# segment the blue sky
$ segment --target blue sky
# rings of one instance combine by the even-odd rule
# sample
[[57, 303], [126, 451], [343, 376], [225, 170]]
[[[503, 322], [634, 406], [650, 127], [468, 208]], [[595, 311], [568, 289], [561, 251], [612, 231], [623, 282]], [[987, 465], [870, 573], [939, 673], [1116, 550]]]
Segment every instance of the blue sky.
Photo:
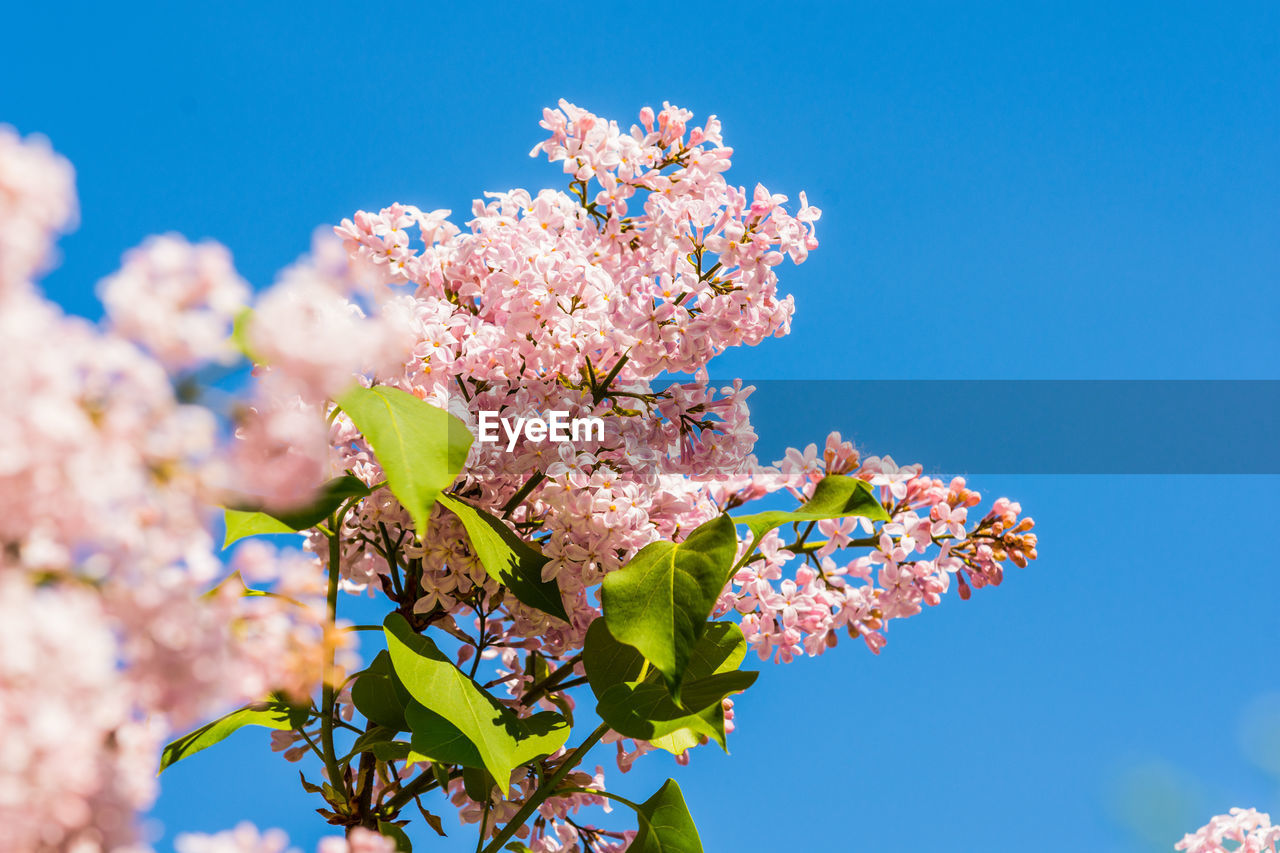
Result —
[[[562, 97], [621, 121], [664, 99], [721, 119], [736, 156], [731, 178], [795, 196], [803, 188], [824, 211], [818, 252], [782, 279], [799, 305], [791, 337], [724, 358], [718, 375], [776, 379], [1277, 379], [1280, 327], [1280, 8], [1267, 2], [1075, 4], [914, 4], [471, 7], [250, 4], [14, 5], [0, 30], [0, 121], [45, 134], [76, 164], [83, 217], [47, 287], [69, 310], [96, 315], [92, 285], [146, 234], [169, 230], [222, 240], [257, 285], [303, 250], [315, 225], [398, 200], [460, 213], [481, 190], [560, 185], [559, 170], [524, 156], [540, 136], [540, 109]], [[879, 659], [849, 644], [820, 659], [773, 667], [741, 702], [730, 758], [702, 750], [686, 770], [654, 758], [615, 782], [624, 794], [647, 796], [670, 773], [680, 780], [710, 851], [767, 849], [1148, 851], [1233, 804], [1280, 809], [1280, 780], [1261, 771], [1239, 743], [1240, 718], [1274, 690], [1276, 476], [1134, 476], [1119, 470], [1088, 476], [964, 472], [984, 493], [1016, 496], [1039, 521], [1043, 559], [993, 590], [895, 626]], [[166, 773], [156, 818], [171, 830], [224, 828], [241, 818], [286, 828], [306, 850], [328, 830], [295, 786], [295, 768], [263, 752], [266, 737], [247, 734]], [[819, 397], [810, 411], [758, 411], [767, 459], [836, 427], [859, 436], [858, 418], [832, 425]], [[883, 424], [886, 410], [942, 431], [964, 412], [936, 412], [907, 385], [863, 404]], [[934, 466], [890, 440], [867, 449]], [[1038, 453], [1037, 436], [1009, 430], [1018, 451]], [[1018, 421], [1017, 406], [1001, 399], [974, 401]], [[470, 850], [465, 832], [438, 849]], [[1240, 420], [1277, 416], [1242, 408]]]

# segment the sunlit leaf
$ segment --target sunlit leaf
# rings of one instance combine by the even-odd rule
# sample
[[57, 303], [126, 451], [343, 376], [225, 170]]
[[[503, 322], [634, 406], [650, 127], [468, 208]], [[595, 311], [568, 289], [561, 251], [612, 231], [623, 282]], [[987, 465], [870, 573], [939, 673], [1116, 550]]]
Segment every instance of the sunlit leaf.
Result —
[[673, 695], [678, 698], [691, 650], [701, 636], [716, 600], [727, 582], [736, 552], [737, 540], [733, 523], [728, 516], [721, 515], [697, 528], [682, 543], [656, 542], [645, 547], [624, 566], [606, 576], [603, 583], [603, 613], [612, 635], [620, 641], [634, 647], [664, 675]]
[[[563, 745], [569, 735], [569, 725], [554, 712], [546, 712], [528, 720], [521, 720], [463, 673], [427, 638], [415, 633], [401, 615], [393, 613], [384, 621], [384, 631], [395, 672], [414, 700], [452, 725], [473, 745], [482, 764], [494, 777], [505, 797], [509, 793], [510, 775], [514, 769], [538, 756], [552, 753]], [[534, 718], [539, 720], [537, 729], [532, 726]]]
[[745, 656], [746, 643], [741, 631], [735, 624], [721, 622], [711, 623], [693, 650], [679, 702], [671, 695], [664, 680], [651, 670], [643, 679], [644, 660], [637, 650], [615, 640], [603, 619], [597, 619], [590, 627], [585, 639], [583, 663], [591, 686], [598, 699], [597, 713], [616, 731], [627, 736], [650, 741], [677, 754], [704, 738], [715, 740], [722, 748], [726, 747], [722, 699], [751, 687], [759, 673], [737, 670]]
[[812, 497], [796, 510], [772, 510], [733, 519], [734, 523], [747, 525], [753, 536], [753, 545], [771, 530], [788, 523], [816, 521], [855, 516], [862, 517], [875, 521], [889, 522], [889, 515], [876, 497], [872, 486], [865, 481], [844, 475], [828, 475], [816, 483]]
[[701, 842], [694, 822], [677, 783], [669, 778], [662, 788], [647, 800], [635, 807], [638, 817], [638, 832], [628, 849], [628, 853], [703, 853]]
[[367, 496], [371, 491], [362, 481], [348, 474], [327, 481], [319, 490], [314, 499], [303, 506], [292, 510], [267, 512], [259, 508], [246, 505], [226, 508], [224, 514], [226, 532], [223, 548], [247, 536], [296, 532], [307, 530], [321, 523], [338, 509], [347, 499]]
[[426, 530], [429, 513], [440, 492], [451, 484], [464, 466], [472, 438], [465, 424], [449, 413], [399, 389], [385, 386], [375, 386], [371, 388], [356, 388], [343, 395], [338, 403], [370, 445], [386, 477], [388, 487], [408, 512], [420, 534]]
[[173, 764], [196, 753], [216, 744], [244, 726], [251, 725], [286, 731], [299, 727], [305, 723], [306, 715], [300, 709], [282, 702], [263, 702], [244, 707], [211, 722], [166, 745], [163, 750], [159, 770], [162, 771]]
[[542, 580], [542, 569], [549, 559], [533, 546], [522, 539], [499, 519], [487, 512], [451, 495], [439, 494], [438, 501], [461, 521], [466, 530], [474, 552], [491, 578], [508, 588], [521, 602], [551, 615], [563, 621], [569, 620], [556, 582]]

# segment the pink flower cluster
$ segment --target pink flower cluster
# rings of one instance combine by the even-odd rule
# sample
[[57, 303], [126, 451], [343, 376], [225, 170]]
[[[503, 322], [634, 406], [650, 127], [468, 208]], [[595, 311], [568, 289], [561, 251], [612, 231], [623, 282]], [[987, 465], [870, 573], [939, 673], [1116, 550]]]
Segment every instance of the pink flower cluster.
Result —
[[[775, 269], [786, 257], [801, 263], [817, 245], [813, 230], [820, 213], [802, 197], [798, 214], [787, 213], [786, 198], [759, 186], [751, 193], [726, 181], [731, 156], [715, 119], [691, 128], [689, 112], [667, 105], [658, 114], [646, 109], [629, 131], [565, 102], [543, 116], [550, 138], [533, 150], [562, 165], [571, 182], [568, 192], [512, 190], [475, 203], [466, 230], [450, 225], [447, 213], [397, 204], [375, 213], [361, 211], [336, 229], [364, 279], [349, 292], [373, 306], [401, 305], [403, 288], [414, 291], [404, 308], [414, 339], [399, 372], [366, 372], [366, 380], [397, 386], [455, 413], [474, 429], [482, 410], [513, 417], [557, 410], [606, 420], [604, 440], [556, 445], [519, 440], [513, 448], [476, 442], [455, 490], [536, 533], [548, 561], [543, 578], [557, 580], [571, 617], [567, 626], [508, 597], [481, 622], [475, 603], [494, 591], [452, 515], [437, 508], [428, 535], [416, 542], [406, 512], [383, 490], [346, 518], [342, 567], [347, 588], [415, 597], [413, 610], [433, 623], [507, 647], [496, 674], [515, 700], [528, 685], [516, 648], [556, 659], [579, 648], [587, 627], [600, 613], [596, 586], [652, 540], [679, 537], [720, 512], [787, 487], [802, 501], [825, 473], [852, 473], [876, 487], [893, 520], [876, 534], [866, 518], [819, 523], [822, 541], [786, 543], [774, 532], [727, 587], [717, 612], [736, 613], [759, 656], [785, 661], [833, 646], [841, 628], [879, 652], [887, 623], [938, 603], [954, 580], [961, 596], [1001, 580], [1005, 560], [1022, 566], [1036, 555], [1032, 523], [1007, 499], [970, 523], [968, 515], [981, 498], [958, 479], [946, 483], [876, 456], [861, 462], [853, 446], [833, 434], [821, 459], [813, 445], [770, 468], [756, 462], [745, 386], [712, 387], [705, 377], [709, 360], [729, 348], [788, 332], [793, 301], [778, 293]], [[373, 485], [384, 477], [351, 422], [339, 413], [329, 436], [339, 458], [334, 465]], [[384, 555], [393, 548], [412, 563], [415, 587], [400, 593]], [[623, 770], [650, 745], [616, 738]], [[676, 371], [697, 374], [692, 382], [661, 381]], [[794, 576], [783, 579], [783, 569], [795, 559]]]
[[[286, 834], [278, 829], [260, 831], [251, 824], [243, 823], [235, 828], [214, 834], [187, 833], [179, 836], [175, 842], [176, 853], [297, 853], [296, 848], [290, 848]], [[396, 847], [393, 839], [364, 828], [354, 828], [346, 838], [334, 837], [322, 839], [317, 846], [317, 853], [395, 853]]]
[[[242, 312], [248, 293], [224, 248], [168, 235], [145, 242], [101, 288], [110, 322], [103, 328], [62, 315], [30, 282], [76, 211], [69, 166], [42, 147], [0, 130], [0, 521], [0, 615], [0, 631], [41, 637], [37, 617], [75, 620], [75, 637], [94, 644], [99, 656], [78, 662], [56, 639], [38, 668], [29, 646], [0, 664], [0, 722], [25, 733], [0, 762], [0, 818], [21, 826], [19, 850], [124, 851], [137, 842], [134, 815], [150, 801], [161, 732], [274, 691], [309, 697], [335, 650], [337, 679], [354, 664], [324, 599], [328, 540], [318, 529], [304, 535], [307, 553], [248, 543], [223, 567], [210, 536], [208, 506], [242, 498], [276, 509], [303, 505], [326, 479], [349, 471], [372, 487], [385, 479], [365, 440], [333, 401], [355, 383], [391, 385], [447, 409], [475, 430], [481, 411], [512, 418], [560, 411], [603, 419], [605, 435], [570, 444], [476, 442], [453, 491], [504, 519], [548, 556], [542, 577], [558, 582], [570, 620], [563, 622], [504, 595], [479, 563], [458, 520], [438, 505], [424, 533], [384, 487], [349, 511], [339, 532], [342, 587], [350, 593], [385, 594], [396, 609], [463, 642], [459, 659], [506, 689], [517, 714], [556, 705], [548, 695], [524, 704], [535, 661], [562, 663], [580, 651], [587, 626], [600, 615], [599, 582], [655, 539], [680, 540], [704, 521], [771, 494], [805, 500], [824, 474], [850, 474], [871, 484], [892, 520], [876, 530], [868, 519], [829, 520], [770, 533], [744, 561], [718, 600], [717, 615], [734, 615], [758, 655], [784, 662], [825, 651], [842, 630], [880, 651], [888, 621], [918, 614], [956, 586], [962, 599], [1037, 556], [1033, 523], [1005, 498], [978, 516], [979, 497], [960, 478], [944, 482], [880, 457], [863, 458], [836, 434], [769, 467], [758, 463], [747, 403], [753, 388], [710, 383], [707, 367], [715, 355], [788, 333], [794, 302], [778, 290], [777, 267], [809, 257], [820, 213], [801, 193], [794, 213], [782, 195], [727, 183], [731, 155], [714, 116], [697, 128], [685, 109], [644, 110], [628, 130], [563, 101], [543, 116], [548, 138], [535, 148], [570, 176], [569, 190], [511, 190], [476, 201], [463, 229], [438, 212], [399, 204], [346, 219]], [[227, 356], [232, 320], [239, 318], [235, 342], [255, 363], [253, 387], [231, 413], [235, 439], [224, 442], [210, 410], [178, 401], [172, 376]], [[578, 809], [608, 802], [594, 793], [568, 793], [547, 800], [521, 835], [536, 852], [624, 850], [632, 836], [576, 823]], [[532, 793], [534, 778], [517, 773], [509, 799], [476, 804], [457, 779], [447, 789], [463, 820], [498, 829]], [[217, 836], [185, 836], [181, 853], [281, 853], [284, 836], [243, 827]], [[320, 853], [387, 853], [387, 839], [357, 829]], [[92, 760], [68, 762], [53, 735], [86, 703], [98, 709], [67, 743]], [[611, 735], [622, 771], [654, 746]], [[272, 739], [291, 758], [301, 757], [301, 733]], [[334, 717], [341, 724], [353, 714], [348, 690], [339, 689]], [[579, 789], [604, 790], [599, 772], [568, 777]], [[21, 812], [20, 795], [49, 801], [51, 812]], [[38, 690], [43, 694], [41, 719], [27, 712]]]
[[41, 141], [23, 141], [0, 129], [0, 394], [0, 622], [5, 653], [0, 665], [0, 752], [0, 813], [7, 850], [138, 850], [136, 815], [153, 799], [159, 750], [166, 736], [278, 689], [309, 696], [318, 681], [328, 623], [316, 560], [302, 553], [268, 558], [256, 577], [290, 596], [245, 597], [228, 585], [207, 594], [224, 572], [209, 529], [224, 466], [215, 418], [207, 409], [178, 402], [168, 368], [191, 367], [200, 359], [221, 354], [228, 319], [247, 293], [222, 248], [160, 237], [127, 256], [124, 269], [103, 285], [113, 322], [105, 329], [67, 315], [43, 298], [31, 278], [52, 258], [54, 235], [72, 222], [76, 206], [70, 167]]
[[228, 361], [235, 354], [229, 339], [234, 316], [246, 307], [250, 289], [233, 268], [230, 253], [221, 244], [206, 242], [193, 246], [178, 234], [153, 237], [126, 253], [121, 269], [101, 283], [101, 297], [115, 332], [146, 347], [167, 370], [177, 373], [211, 361]]
[[[1188, 853], [1269, 853], [1276, 853], [1280, 848], [1280, 825], [1273, 825], [1268, 814], [1258, 812], [1253, 809], [1231, 808], [1229, 814], [1215, 816], [1203, 827], [1194, 833], [1188, 834], [1175, 846], [1176, 850]], [[1229, 847], [1225, 845], [1232, 842], [1233, 846]]]
[[[788, 488], [805, 500], [826, 473], [850, 474], [874, 486], [891, 519], [876, 534], [868, 519], [855, 517], [812, 523], [794, 542], [786, 543], [775, 529], [759, 542], [759, 554], [736, 574], [717, 605], [717, 613], [738, 612], [745, 635], [761, 658], [787, 662], [800, 655], [817, 656], [836, 644], [839, 630], [862, 639], [875, 654], [885, 645], [887, 622], [919, 614], [925, 606], [938, 605], [955, 577], [961, 599], [970, 597], [972, 588], [1001, 584], [1005, 560], [1023, 567], [1037, 555], [1033, 520], [1020, 516], [1021, 506], [1002, 497], [969, 529], [968, 511], [982, 501], [979, 494], [967, 488], [963, 477], [945, 481], [921, 475], [921, 465], [899, 466], [889, 457], [870, 457], [860, 461], [858, 452], [836, 432], [829, 435], [821, 458], [812, 444], [802, 453], [793, 449], [778, 465]], [[871, 547], [871, 552], [842, 565], [839, 557], [849, 549]], [[809, 541], [811, 531], [824, 538]], [[797, 567], [791, 572], [783, 572], [794, 561]]]
[[[563, 788], [579, 788], [580, 792], [553, 797], [544, 802], [528, 825], [521, 827], [515, 834], [535, 853], [568, 853], [581, 850], [592, 850], [598, 853], [622, 853], [635, 835], [635, 831], [616, 832], [577, 822], [575, 817], [582, 808], [595, 806], [607, 813], [612, 811], [611, 800], [588, 791], [604, 790], [604, 771], [597, 765], [594, 777], [580, 770], [567, 774]], [[459, 810], [459, 818], [465, 824], [485, 823], [487, 837], [495, 836], [517, 812], [525, 800], [536, 789], [538, 780], [531, 778], [518, 781], [513, 787], [509, 798], [503, 799], [494, 790], [487, 804], [474, 802], [466, 793], [460, 779], [450, 784], [450, 799]]]
[[[705, 378], [668, 388], [654, 384], [667, 371], [699, 372], [717, 353], [788, 331], [793, 301], [779, 294], [774, 269], [787, 255], [801, 262], [817, 244], [812, 228], [820, 212], [804, 203], [794, 217], [785, 210], [786, 198], [759, 187], [751, 193], [724, 180], [731, 151], [722, 144], [718, 121], [690, 129], [688, 112], [667, 105], [658, 115], [646, 110], [629, 132], [564, 102], [544, 116], [552, 138], [537, 148], [575, 177], [569, 192], [512, 190], [475, 203], [466, 232], [448, 223], [446, 210], [427, 213], [405, 204], [357, 214], [337, 228], [359, 269], [382, 273], [382, 289], [364, 283], [363, 298], [385, 306], [397, 302], [397, 285], [415, 289], [406, 309], [414, 339], [399, 372], [369, 375], [454, 411], [472, 426], [481, 410], [516, 416], [555, 410], [604, 417], [608, 424], [604, 441], [555, 446], [522, 441], [513, 449], [476, 443], [459, 490], [497, 511], [533, 478], [537, 487], [511, 517], [519, 524], [545, 531], [546, 577], [557, 579], [571, 607], [571, 625], [563, 626], [516, 603], [509, 604], [512, 634], [537, 638], [552, 655], [576, 645], [599, 610], [589, 589], [648, 542], [691, 529], [718, 512], [707, 483], [758, 468], [749, 453], [755, 439], [745, 405], [751, 388], [710, 388]], [[445, 523], [422, 544], [425, 566], [419, 612], [464, 610], [453, 593], [470, 589], [457, 531]], [[378, 495], [348, 519], [344, 570], [355, 584], [388, 570], [363, 542], [379, 540], [378, 524], [403, 532], [408, 522], [388, 495]], [[375, 463], [343, 415], [335, 420], [334, 444], [346, 454], [339, 464], [372, 483], [382, 479]]]
[[115, 636], [100, 601], [89, 588], [39, 589], [27, 582], [13, 566], [0, 566], [0, 710], [0, 812], [5, 849], [16, 851], [125, 849], [135, 842], [135, 814], [154, 798], [156, 756], [161, 732], [134, 717], [130, 684], [118, 678]]
[[4, 299], [11, 290], [30, 288], [33, 277], [47, 268], [54, 259], [54, 237], [75, 225], [78, 214], [78, 206], [74, 190], [74, 170], [67, 160], [53, 153], [47, 141], [39, 137], [23, 139], [9, 126], [0, 124], [0, 299]]

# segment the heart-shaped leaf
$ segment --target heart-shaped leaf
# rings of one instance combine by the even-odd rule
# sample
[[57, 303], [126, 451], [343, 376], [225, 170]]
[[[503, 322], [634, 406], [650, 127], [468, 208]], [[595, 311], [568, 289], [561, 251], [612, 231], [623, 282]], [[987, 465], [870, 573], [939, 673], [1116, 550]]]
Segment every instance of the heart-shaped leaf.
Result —
[[159, 768], [161, 772], [176, 762], [216, 744], [244, 726], [251, 725], [286, 731], [303, 726], [307, 717], [305, 711], [283, 702], [274, 701], [253, 704], [232, 712], [197, 729], [175, 740], [164, 747]]
[[[637, 650], [615, 640], [603, 619], [597, 619], [590, 627], [586, 636], [583, 661], [589, 682], [598, 699], [597, 712], [615, 731], [627, 736], [650, 741], [677, 754], [704, 738], [715, 740], [722, 748], [726, 748], [722, 702], [725, 697], [745, 690], [755, 682], [758, 672], [737, 670], [746, 654], [746, 642], [740, 629], [731, 623], [712, 622], [693, 650], [679, 702], [671, 695], [664, 680], [651, 670], [643, 679], [644, 660]], [[675, 737], [683, 730], [689, 730], [684, 737]]]
[[402, 390], [385, 386], [376, 386], [369, 388], [356, 388], [343, 395], [338, 403], [370, 445], [385, 476], [388, 487], [408, 512], [420, 534], [425, 531], [430, 511], [440, 492], [452, 483], [465, 464], [472, 437], [464, 423], [444, 410], [431, 405]]
[[669, 778], [662, 788], [647, 800], [635, 807], [638, 817], [638, 832], [628, 849], [629, 853], [704, 853], [697, 830], [677, 783]]
[[605, 576], [602, 588], [603, 612], [611, 633], [618, 640], [634, 647], [664, 675], [673, 695], [678, 698], [691, 650], [701, 636], [716, 600], [728, 580], [737, 548], [737, 540], [733, 522], [728, 516], [722, 515], [698, 527], [681, 543], [657, 542], [645, 547], [620, 569]]
[[889, 522], [890, 517], [875, 495], [872, 486], [865, 481], [844, 475], [828, 475], [816, 484], [812, 497], [795, 511], [772, 510], [733, 519], [735, 524], [746, 524], [753, 536], [752, 548], [768, 532], [786, 523], [816, 521], [854, 516], [859, 516], [875, 521]]
[[246, 504], [224, 509], [224, 517], [226, 532], [223, 548], [247, 536], [296, 532], [310, 529], [325, 520], [349, 498], [367, 496], [371, 491], [362, 481], [349, 474], [326, 481], [312, 501], [301, 507], [292, 510], [267, 512], [259, 507]]
[[491, 514], [449, 494], [439, 494], [438, 501], [462, 522], [470, 540], [472, 549], [490, 577], [508, 588], [519, 601], [564, 621], [569, 621], [558, 586], [555, 582], [542, 580], [542, 568], [550, 560], [532, 545], [522, 539], [502, 521]]
[[[511, 773], [516, 767], [560, 748], [568, 737], [570, 727], [554, 711], [538, 715], [538, 729], [531, 726], [532, 720], [521, 720], [508, 708], [502, 705], [464, 674], [428, 638], [415, 634], [401, 615], [393, 613], [384, 621], [384, 631], [395, 672], [414, 700], [452, 725], [472, 744], [481, 763], [493, 776], [504, 796], [508, 795]], [[425, 738], [414, 747], [427, 754], [431, 745]]]

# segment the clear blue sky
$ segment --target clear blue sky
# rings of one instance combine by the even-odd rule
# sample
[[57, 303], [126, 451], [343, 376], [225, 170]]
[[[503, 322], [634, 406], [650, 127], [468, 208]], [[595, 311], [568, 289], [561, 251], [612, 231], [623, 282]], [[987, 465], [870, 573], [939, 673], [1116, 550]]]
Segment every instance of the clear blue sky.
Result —
[[[45, 134], [77, 164], [84, 219], [47, 287], [68, 309], [93, 315], [92, 285], [146, 234], [168, 230], [225, 241], [255, 284], [302, 251], [315, 225], [397, 200], [464, 213], [481, 190], [560, 185], [559, 171], [524, 156], [540, 136], [540, 109], [562, 97], [621, 121], [664, 99], [722, 118], [738, 181], [809, 198], [824, 209], [820, 250], [783, 280], [799, 304], [792, 337], [726, 359], [719, 374], [782, 379], [1277, 379], [1280, 323], [1280, 7], [1268, 2], [1007, 4], [665, 5], [337, 5], [317, 4], [9, 4], [0, 31], [0, 121]], [[1275, 668], [1277, 477], [981, 475], [970, 477], [985, 493], [1017, 496], [1040, 523], [1043, 559], [996, 590], [895, 626], [879, 659], [849, 644], [819, 660], [772, 667], [742, 700], [730, 758], [705, 749], [677, 773], [710, 850], [1149, 851], [1234, 804], [1280, 809], [1280, 780], [1261, 773], [1239, 747], [1238, 722], [1251, 701], [1280, 687]], [[266, 754], [261, 733], [246, 733], [168, 773], [156, 816], [169, 830], [223, 828], [242, 818], [287, 828], [305, 850], [328, 830], [296, 786], [296, 768]], [[818, 400], [812, 413], [758, 411], [763, 433], [816, 441], [833, 425]], [[614, 781], [623, 793], [645, 796], [674, 768], [661, 757]], [[901, 418], [948, 420], [904, 386], [902, 395], [866, 401], [867, 410], [901, 409]], [[438, 849], [471, 850], [466, 831]]]

